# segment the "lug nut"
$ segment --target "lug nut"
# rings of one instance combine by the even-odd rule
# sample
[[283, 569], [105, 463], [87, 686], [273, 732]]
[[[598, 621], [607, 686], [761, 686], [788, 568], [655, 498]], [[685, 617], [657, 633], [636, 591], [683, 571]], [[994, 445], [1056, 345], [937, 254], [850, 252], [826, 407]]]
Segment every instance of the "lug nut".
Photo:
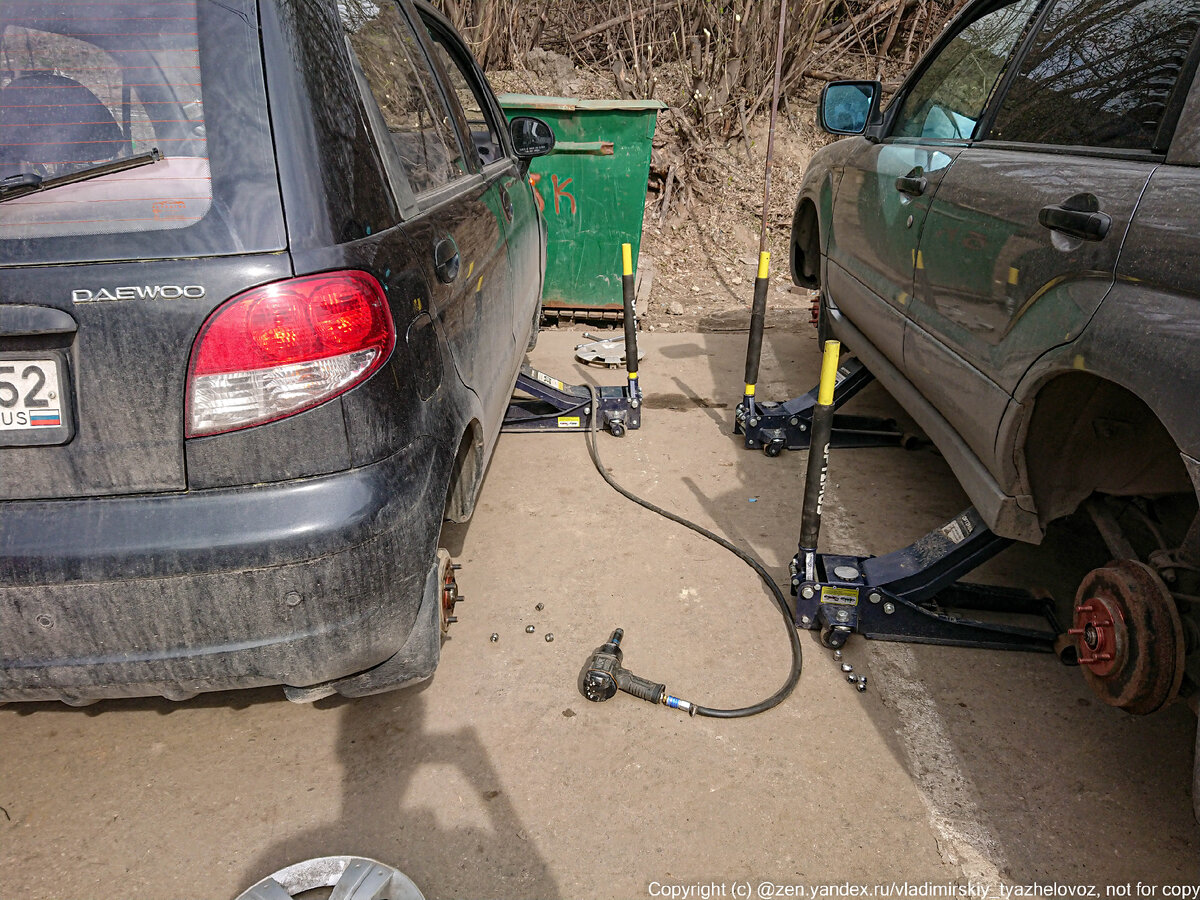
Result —
[[856, 681], [856, 690], [861, 693], [866, 692], [867, 688], [865, 681]]
[[849, 673], [853, 672], [853, 667], [851, 664], [843, 662], [840, 667], [844, 673]]
[[843, 655], [841, 649], [835, 649], [833, 652], [833, 657], [835, 661], [840, 661]]
[[554, 633], [547, 633], [545, 636], [545, 641], [549, 643], [549, 642], [553, 642], [554, 638]]
[[857, 684], [857, 678], [853, 674], [847, 673], [846, 678], [847, 682], [853, 684]]
[[859, 675], [856, 680], [858, 684], [865, 686], [868, 680], [866, 675]]
[[544, 603], [540, 602], [535, 605], [535, 610], [541, 612], [544, 608]]
[[529, 624], [531, 625], [527, 625], [525, 629], [526, 633], [534, 633], [535, 629], [535, 625]]
[[499, 638], [498, 633], [492, 633], [490, 637], [490, 642], [494, 643], [498, 642]]

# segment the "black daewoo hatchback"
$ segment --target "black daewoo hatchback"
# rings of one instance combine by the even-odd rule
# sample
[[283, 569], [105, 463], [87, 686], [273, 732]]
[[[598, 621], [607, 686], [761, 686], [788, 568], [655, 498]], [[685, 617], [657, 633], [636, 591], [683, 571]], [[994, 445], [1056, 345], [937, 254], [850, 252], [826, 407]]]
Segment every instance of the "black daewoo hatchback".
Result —
[[528, 157], [549, 151], [554, 137], [537, 119], [505, 121], [481, 71], [448, 23], [427, 4], [407, 0], [0, 0], [0, 701], [159, 695], [179, 699], [204, 691], [282, 683], [292, 699], [382, 691], [429, 677], [438, 660], [448, 557], [437, 550], [441, 522], [469, 517], [527, 345], [536, 334], [546, 242], [525, 173]]

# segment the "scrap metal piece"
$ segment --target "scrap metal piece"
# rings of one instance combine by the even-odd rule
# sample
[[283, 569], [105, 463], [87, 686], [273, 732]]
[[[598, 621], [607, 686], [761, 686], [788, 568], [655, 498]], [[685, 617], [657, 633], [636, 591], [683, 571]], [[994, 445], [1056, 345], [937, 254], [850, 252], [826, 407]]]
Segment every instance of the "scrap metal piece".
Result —
[[276, 872], [251, 887], [238, 896], [237, 900], [288, 900], [321, 888], [334, 888], [332, 895], [342, 900], [424, 900], [424, 896], [411, 880], [397, 869], [372, 859], [348, 856], [315, 858], [294, 864]]
[[[626, 364], [625, 340], [624, 335], [612, 338], [598, 338], [589, 343], [576, 345], [575, 352], [576, 359], [584, 363], [612, 369], [620, 368]], [[639, 349], [638, 356], [639, 361], [645, 357], [645, 351]], [[597, 336], [586, 333], [583, 336], [596, 338]]]

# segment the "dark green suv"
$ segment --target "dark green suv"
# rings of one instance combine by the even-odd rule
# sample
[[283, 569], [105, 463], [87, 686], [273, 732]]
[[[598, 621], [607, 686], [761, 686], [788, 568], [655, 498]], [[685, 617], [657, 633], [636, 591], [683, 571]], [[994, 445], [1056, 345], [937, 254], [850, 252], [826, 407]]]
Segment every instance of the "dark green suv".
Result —
[[791, 262], [795, 283], [820, 290], [820, 331], [845, 342], [933, 438], [989, 527], [1005, 537], [1038, 543], [1048, 523], [1085, 505], [1096, 520], [1115, 561], [1086, 577], [1071, 609], [1077, 653], [1086, 677], [1105, 702], [1142, 714], [1190, 693], [1200, 684], [1200, 521], [1195, 518], [1200, 472], [1200, 133], [1200, 87], [1193, 83], [1200, 52], [1200, 3], [1185, 0], [991, 0], [967, 5], [885, 107], [879, 82], [836, 82], [822, 96], [821, 123], [830, 133], [856, 135], [817, 152], [806, 175], [794, 217]]

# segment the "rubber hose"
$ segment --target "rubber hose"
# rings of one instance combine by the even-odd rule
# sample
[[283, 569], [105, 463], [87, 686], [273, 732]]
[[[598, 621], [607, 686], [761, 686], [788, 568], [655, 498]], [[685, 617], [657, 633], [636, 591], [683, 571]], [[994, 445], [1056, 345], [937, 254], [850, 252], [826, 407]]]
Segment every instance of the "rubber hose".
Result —
[[589, 385], [592, 407], [590, 422], [588, 447], [591, 458], [602, 478], [617, 492], [638, 505], [685, 527], [716, 543], [735, 555], [753, 569], [773, 595], [774, 602], [785, 622], [792, 652], [791, 670], [784, 684], [772, 696], [752, 705], [734, 709], [713, 708], [696, 705], [696, 715], [718, 718], [738, 718], [754, 715], [774, 708], [790, 695], [800, 679], [802, 664], [802, 650], [796, 627], [782, 591], [765, 567], [753, 556], [726, 539], [680, 516], [639, 497], [618, 484], [602, 465], [597, 447], [598, 422], [600, 417], [599, 398], [594, 386]]

